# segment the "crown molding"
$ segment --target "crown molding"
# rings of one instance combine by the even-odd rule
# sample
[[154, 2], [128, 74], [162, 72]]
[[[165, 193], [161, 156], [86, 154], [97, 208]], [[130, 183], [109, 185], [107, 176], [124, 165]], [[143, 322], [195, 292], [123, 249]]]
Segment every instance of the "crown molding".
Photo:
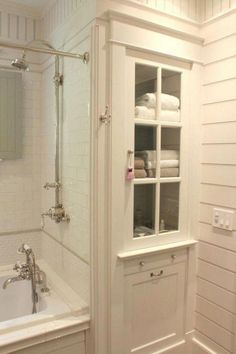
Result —
[[204, 38], [196, 35], [191, 34], [181, 31], [177, 29], [173, 29], [167, 26], [165, 26], [139, 18], [135, 17], [131, 15], [124, 14], [117, 11], [112, 10], [108, 10], [106, 14], [109, 21], [110, 20], [116, 20], [130, 24], [137, 25], [140, 27], [151, 29], [154, 31], [164, 33], [168, 35], [174, 36], [178, 38], [184, 39], [190, 42], [197, 43], [195, 44], [203, 45], [204, 42]]

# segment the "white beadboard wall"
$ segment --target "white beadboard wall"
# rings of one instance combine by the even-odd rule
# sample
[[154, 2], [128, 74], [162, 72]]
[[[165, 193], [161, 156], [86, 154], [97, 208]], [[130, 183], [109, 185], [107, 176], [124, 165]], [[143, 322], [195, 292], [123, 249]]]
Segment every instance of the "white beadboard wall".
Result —
[[236, 349], [234, 337], [235, 329], [236, 299], [236, 214], [234, 218], [234, 232], [216, 230], [211, 226], [213, 207], [219, 207], [228, 208], [236, 212], [236, 185], [235, 181], [236, 173], [236, 118], [235, 114], [236, 102], [236, 78], [235, 63], [236, 53], [235, 49], [236, 31], [236, 14], [233, 12], [226, 17], [223, 17], [217, 21], [205, 25], [204, 30], [206, 37], [206, 41], [203, 52], [204, 56], [203, 95], [202, 150], [202, 163], [201, 168], [202, 172], [201, 187], [199, 252], [198, 269], [198, 283], [196, 309], [196, 322], [197, 338], [218, 354], [235, 353]]
[[170, 14], [175, 15], [193, 20], [199, 22], [203, 22], [228, 10], [233, 9], [236, 5], [236, 0], [133, 0], [134, 2], [138, 2], [142, 4], [160, 11], [166, 12]]
[[40, 38], [41, 34], [40, 25], [40, 18], [37, 13], [30, 8], [12, 4], [6, 1], [0, 0], [0, 40], [7, 41], [25, 43], [29, 42], [35, 39]]

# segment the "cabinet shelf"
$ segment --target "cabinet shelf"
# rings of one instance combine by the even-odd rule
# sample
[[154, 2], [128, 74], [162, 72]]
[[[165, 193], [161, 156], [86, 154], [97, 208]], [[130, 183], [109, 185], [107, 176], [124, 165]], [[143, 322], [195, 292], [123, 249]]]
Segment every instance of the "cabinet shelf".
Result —
[[157, 126], [159, 125], [165, 127], [169, 127], [180, 128], [184, 125], [180, 122], [173, 122], [157, 120], [152, 120], [144, 119], [134, 118], [134, 121], [135, 125], [153, 126]]
[[158, 125], [158, 121], [156, 120], [152, 120], [144, 119], [134, 118], [135, 125], [141, 125], [152, 126], [156, 126]]
[[157, 178], [135, 178], [134, 181], [134, 185], [138, 185], [151, 184], [156, 184], [158, 182]]
[[140, 257], [141, 256], [149, 255], [167, 252], [173, 250], [177, 249], [186, 248], [194, 246], [199, 242], [190, 238], [189, 240], [181, 241], [157, 246], [153, 247], [146, 248], [128, 251], [125, 251], [118, 254], [118, 258], [125, 261], [128, 260]]
[[170, 183], [181, 182], [181, 177], [164, 177], [160, 178], [160, 183]]

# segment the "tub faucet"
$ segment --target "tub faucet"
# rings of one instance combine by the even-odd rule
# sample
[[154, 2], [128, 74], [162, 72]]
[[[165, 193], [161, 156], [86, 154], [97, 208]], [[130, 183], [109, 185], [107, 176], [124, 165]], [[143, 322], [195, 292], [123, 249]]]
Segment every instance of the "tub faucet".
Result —
[[6, 289], [9, 284], [19, 281], [24, 280], [19, 274], [18, 276], [9, 278], [4, 282], [2, 288], [3, 286], [4, 291]]
[[36, 288], [36, 284], [42, 284], [41, 292], [48, 292], [49, 290], [46, 283], [46, 275], [38, 266], [35, 261], [35, 256], [32, 249], [28, 245], [24, 244], [17, 250], [19, 254], [26, 254], [26, 263], [17, 262], [13, 269], [19, 274], [15, 277], [9, 278], [5, 281], [3, 285], [3, 289], [6, 289], [8, 285], [17, 281], [26, 280], [31, 280], [32, 296], [32, 300], [33, 306], [32, 313], [37, 313], [36, 305], [38, 302], [38, 294]]

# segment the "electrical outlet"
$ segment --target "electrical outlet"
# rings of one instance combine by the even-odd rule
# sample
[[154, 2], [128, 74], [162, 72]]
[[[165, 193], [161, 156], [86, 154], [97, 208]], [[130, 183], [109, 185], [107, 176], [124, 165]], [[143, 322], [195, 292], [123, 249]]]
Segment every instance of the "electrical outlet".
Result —
[[232, 231], [233, 231], [234, 215], [234, 211], [228, 209], [214, 208], [213, 211], [213, 215], [212, 226], [218, 228], [225, 230]]

